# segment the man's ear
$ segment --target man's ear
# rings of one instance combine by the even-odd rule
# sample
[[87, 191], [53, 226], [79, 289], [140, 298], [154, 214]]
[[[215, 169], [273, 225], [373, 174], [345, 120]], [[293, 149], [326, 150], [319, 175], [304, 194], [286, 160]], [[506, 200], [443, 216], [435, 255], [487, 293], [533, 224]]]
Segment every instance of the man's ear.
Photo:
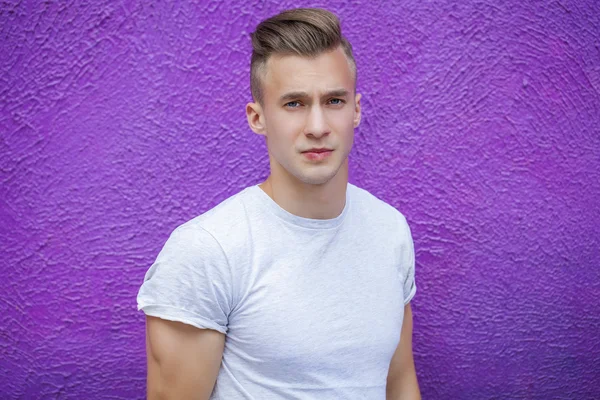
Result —
[[266, 136], [266, 129], [263, 112], [262, 106], [257, 102], [255, 103], [248, 103], [246, 106], [246, 113], [249, 126], [255, 133], [261, 135]]
[[361, 105], [360, 101], [362, 96], [361, 94], [356, 94], [355, 97], [355, 109], [354, 124], [354, 128], [358, 127], [361, 121]]

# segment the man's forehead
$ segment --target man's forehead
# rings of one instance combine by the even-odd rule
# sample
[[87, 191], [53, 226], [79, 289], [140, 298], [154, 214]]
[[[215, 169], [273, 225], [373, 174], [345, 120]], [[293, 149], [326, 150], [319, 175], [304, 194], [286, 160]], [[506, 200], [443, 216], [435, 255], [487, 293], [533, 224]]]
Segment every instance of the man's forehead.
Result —
[[321, 87], [325, 91], [342, 87], [352, 86], [353, 82], [353, 75], [348, 59], [340, 48], [333, 51], [322, 53], [314, 57], [307, 57], [295, 55], [283, 55], [279, 54], [273, 55], [266, 62], [264, 74], [264, 83], [269, 89], [278, 91], [301, 91], [306, 90], [306, 86], [312, 83], [324, 84], [328, 87]]

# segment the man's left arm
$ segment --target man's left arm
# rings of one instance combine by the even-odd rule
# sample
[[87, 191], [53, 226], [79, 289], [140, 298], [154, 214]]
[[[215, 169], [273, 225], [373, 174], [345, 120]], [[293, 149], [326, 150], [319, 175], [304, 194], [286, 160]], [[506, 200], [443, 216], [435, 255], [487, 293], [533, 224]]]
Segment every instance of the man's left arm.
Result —
[[387, 400], [420, 400], [421, 398], [415, 370], [412, 347], [412, 334], [413, 328], [412, 313], [410, 303], [407, 303], [404, 309], [404, 316], [400, 341], [391, 361], [387, 378], [386, 397]]

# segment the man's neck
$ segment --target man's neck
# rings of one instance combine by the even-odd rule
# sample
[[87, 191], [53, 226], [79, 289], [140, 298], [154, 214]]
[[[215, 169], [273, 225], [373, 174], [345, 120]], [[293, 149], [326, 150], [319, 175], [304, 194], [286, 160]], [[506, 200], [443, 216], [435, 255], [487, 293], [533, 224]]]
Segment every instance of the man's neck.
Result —
[[277, 174], [272, 172], [265, 182], [262, 183], [258, 186], [267, 194], [281, 207], [292, 214], [305, 218], [318, 219], [331, 219], [340, 215], [344, 208], [346, 201], [346, 192], [348, 181], [348, 159], [341, 167], [335, 177], [326, 183], [321, 185], [317, 185], [305, 184], [290, 176], [286, 173], [282, 174]]

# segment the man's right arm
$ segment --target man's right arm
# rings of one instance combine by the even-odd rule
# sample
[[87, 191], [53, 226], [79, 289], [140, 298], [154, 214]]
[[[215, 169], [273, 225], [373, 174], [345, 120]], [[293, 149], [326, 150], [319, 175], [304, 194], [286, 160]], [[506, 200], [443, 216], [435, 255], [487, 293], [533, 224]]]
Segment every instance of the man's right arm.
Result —
[[215, 384], [221, 363], [225, 340], [225, 334], [209, 329], [200, 329], [184, 323], [170, 321], [150, 316], [146, 316], [146, 324], [147, 376], [147, 390], [148, 400], [179, 399], [192, 399], [205, 400], [209, 398]]

